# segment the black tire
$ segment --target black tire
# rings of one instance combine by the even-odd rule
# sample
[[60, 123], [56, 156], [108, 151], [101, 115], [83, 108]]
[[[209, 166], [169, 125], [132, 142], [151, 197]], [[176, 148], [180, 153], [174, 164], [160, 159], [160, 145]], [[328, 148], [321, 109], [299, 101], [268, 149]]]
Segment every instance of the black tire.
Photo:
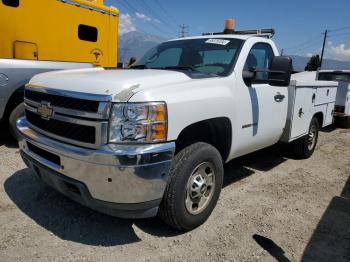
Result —
[[[296, 157], [303, 159], [310, 158], [313, 153], [316, 147], [318, 139], [319, 129], [319, 124], [318, 119], [314, 117], [311, 121], [309, 128], [309, 134], [297, 140], [292, 143], [292, 148], [294, 153]], [[314, 129], [314, 140], [311, 147], [310, 143], [310, 134]]]
[[18, 131], [16, 127], [16, 123], [17, 119], [23, 116], [24, 116], [24, 103], [22, 102], [14, 108], [12, 112], [10, 114], [8, 122], [9, 122], [9, 129], [12, 136], [18, 141], [19, 135]]
[[[198, 142], [182, 149], [179, 153], [175, 155], [170, 171], [170, 178], [164, 194], [164, 196], [160, 206], [159, 215], [162, 220], [173, 228], [183, 231], [191, 230], [199, 226], [205, 222], [215, 207], [219, 197], [222, 188], [224, 171], [222, 159], [220, 154], [216, 148], [206, 143]], [[195, 171], [196, 167], [204, 163], [209, 163], [213, 168], [215, 180], [210, 195], [211, 196], [201, 212], [197, 214], [191, 214], [186, 207], [185, 201], [186, 199], [186, 187], [187, 189], [189, 179]]]

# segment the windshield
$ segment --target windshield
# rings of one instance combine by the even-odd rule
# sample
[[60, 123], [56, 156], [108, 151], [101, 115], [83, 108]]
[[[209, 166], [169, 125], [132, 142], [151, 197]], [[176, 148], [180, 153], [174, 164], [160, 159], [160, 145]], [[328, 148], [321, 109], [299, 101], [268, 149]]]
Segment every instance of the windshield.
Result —
[[340, 72], [325, 72], [323, 73], [319, 73], [318, 78], [319, 80], [332, 81], [343, 81], [350, 82], [350, 73]]
[[223, 76], [228, 75], [231, 71], [234, 65], [238, 51], [244, 41], [237, 39], [230, 39], [216, 38], [210, 39], [206, 38], [204, 39], [194, 39], [170, 41], [161, 44], [147, 52], [143, 57], [134, 64], [131, 68], [146, 68], [157, 69], [180, 70], [205, 74]]

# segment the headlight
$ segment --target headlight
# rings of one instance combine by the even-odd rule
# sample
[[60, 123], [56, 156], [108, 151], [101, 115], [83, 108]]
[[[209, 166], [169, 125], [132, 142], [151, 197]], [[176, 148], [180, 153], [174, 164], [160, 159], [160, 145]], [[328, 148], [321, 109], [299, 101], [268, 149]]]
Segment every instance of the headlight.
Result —
[[115, 103], [112, 109], [110, 121], [109, 136], [109, 142], [113, 143], [126, 142], [140, 142], [149, 143], [166, 141], [167, 135], [167, 113], [166, 104], [163, 102], [152, 102], [150, 103]]

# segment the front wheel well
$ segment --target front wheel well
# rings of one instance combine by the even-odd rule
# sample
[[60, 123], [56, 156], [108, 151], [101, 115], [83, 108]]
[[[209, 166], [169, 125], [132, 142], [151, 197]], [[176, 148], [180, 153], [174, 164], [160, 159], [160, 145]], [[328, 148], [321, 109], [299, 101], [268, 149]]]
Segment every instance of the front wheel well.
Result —
[[7, 103], [6, 106], [4, 114], [4, 117], [6, 120], [7, 121], [11, 113], [19, 104], [23, 102], [24, 98], [24, 86], [17, 88], [12, 94]]
[[209, 144], [215, 147], [219, 151], [224, 162], [226, 161], [229, 155], [231, 149], [232, 137], [232, 130], [231, 121], [226, 117], [218, 117], [197, 122], [190, 125], [183, 129], [179, 135], [176, 141], [176, 154], [184, 148], [194, 143], [199, 142], [204, 142]]

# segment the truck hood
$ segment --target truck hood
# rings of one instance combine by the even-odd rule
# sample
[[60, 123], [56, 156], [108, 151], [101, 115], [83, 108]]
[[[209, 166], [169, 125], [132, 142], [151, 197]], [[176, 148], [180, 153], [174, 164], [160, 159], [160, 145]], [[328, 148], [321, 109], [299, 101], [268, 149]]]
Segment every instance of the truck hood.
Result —
[[70, 91], [101, 95], [108, 95], [112, 96], [113, 101], [118, 101], [125, 102], [129, 100], [132, 95], [142, 90], [180, 83], [191, 80], [191, 78], [180, 72], [166, 70], [138, 69], [126, 69], [108, 70], [101, 68], [93, 68], [89, 69], [81, 69], [73, 70], [57, 71], [39, 74], [33, 77], [29, 84], [40, 87], [44, 87], [61, 90], [66, 90]]

